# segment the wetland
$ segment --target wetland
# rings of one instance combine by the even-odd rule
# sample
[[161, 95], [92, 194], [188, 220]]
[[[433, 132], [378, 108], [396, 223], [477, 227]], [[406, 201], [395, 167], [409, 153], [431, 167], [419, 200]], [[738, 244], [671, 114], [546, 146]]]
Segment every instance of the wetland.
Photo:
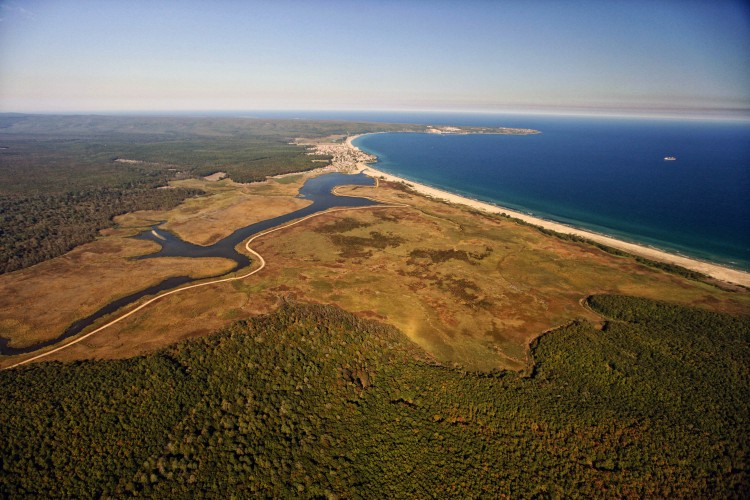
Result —
[[[250, 265], [250, 258], [236, 249], [238, 245], [251, 236], [261, 232], [310, 215], [336, 207], [358, 207], [375, 205], [379, 203], [368, 199], [349, 196], [338, 196], [332, 193], [335, 188], [346, 185], [373, 185], [373, 179], [362, 174], [352, 175], [330, 173], [307, 180], [300, 190], [299, 196], [312, 202], [308, 206], [287, 214], [258, 222], [239, 229], [212, 245], [198, 245], [184, 241], [171, 232], [162, 230], [156, 225], [138, 234], [135, 238], [154, 242], [162, 247], [159, 251], [136, 257], [134, 259], [150, 259], [162, 257], [205, 258], [217, 258], [228, 259], [234, 262], [234, 266], [229, 272], [235, 272]], [[78, 334], [101, 318], [117, 311], [143, 298], [193, 282], [198, 279], [187, 276], [175, 276], [166, 279], [157, 284], [115, 300], [88, 316], [74, 322], [59, 336], [27, 347], [13, 347], [8, 345], [8, 340], [0, 336], [0, 355], [8, 356], [32, 353], [65, 340]]]

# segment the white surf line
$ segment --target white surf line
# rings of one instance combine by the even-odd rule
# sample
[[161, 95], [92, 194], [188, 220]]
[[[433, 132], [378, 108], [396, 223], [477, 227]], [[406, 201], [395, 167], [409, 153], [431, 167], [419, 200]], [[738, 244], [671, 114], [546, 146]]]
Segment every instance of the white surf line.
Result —
[[[190, 289], [247, 278], [262, 270], [266, 265], [265, 259], [248, 245], [256, 239], [266, 235], [298, 224], [314, 217], [341, 211], [378, 208], [402, 208], [410, 205], [402, 204], [393, 204], [387, 205], [383, 205], [355, 207], [345, 207], [328, 210], [309, 215], [285, 225], [270, 229], [252, 236], [246, 243], [245, 247], [248, 252], [257, 257], [260, 263], [260, 267], [242, 276], [232, 277], [195, 284], [172, 290], [152, 298], [130, 311], [88, 333], [52, 350], [45, 352], [9, 366], [4, 369], [11, 369], [53, 354], [78, 343], [134, 314], [149, 305], [165, 297]], [[335, 195], [337, 187], [332, 191]], [[376, 200], [366, 197], [360, 197], [367, 199]]]

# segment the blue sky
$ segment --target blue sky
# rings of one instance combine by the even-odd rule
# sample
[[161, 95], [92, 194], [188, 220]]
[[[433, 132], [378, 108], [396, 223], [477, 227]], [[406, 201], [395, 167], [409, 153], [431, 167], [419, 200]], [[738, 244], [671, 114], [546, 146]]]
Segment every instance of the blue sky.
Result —
[[300, 109], [417, 109], [503, 111], [512, 110], [631, 110], [657, 112], [748, 112], [750, 108], [750, 8], [742, 1], [524, 1], [267, 1], [162, 1], [0, 0], [0, 111], [39, 112]]

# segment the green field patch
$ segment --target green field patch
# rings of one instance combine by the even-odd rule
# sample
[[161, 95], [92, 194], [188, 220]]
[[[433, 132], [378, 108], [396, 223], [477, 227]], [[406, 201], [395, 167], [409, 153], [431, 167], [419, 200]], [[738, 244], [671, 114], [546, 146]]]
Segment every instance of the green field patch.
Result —
[[350, 217], [345, 217], [328, 224], [322, 225], [314, 229], [316, 232], [326, 234], [331, 234], [347, 232], [356, 229], [370, 226], [372, 224]]
[[368, 249], [375, 249], [382, 250], [389, 247], [394, 248], [398, 247], [404, 242], [404, 238], [391, 233], [385, 234], [378, 231], [373, 231], [369, 233], [369, 237], [355, 236], [347, 236], [339, 234], [334, 234], [329, 237], [330, 241], [335, 245], [339, 247], [339, 255], [344, 258], [369, 257], [373, 253]]
[[416, 261], [418, 259], [426, 259], [434, 264], [438, 264], [453, 260], [457, 260], [471, 263], [476, 261], [480, 261], [489, 256], [492, 252], [492, 248], [487, 246], [483, 252], [469, 252], [465, 250], [447, 249], [415, 249], [410, 252], [409, 256]]
[[317, 279], [311, 281], [310, 284], [316, 291], [321, 292], [331, 292], [334, 288], [334, 286], [329, 279]]
[[300, 174], [296, 175], [288, 175], [281, 177], [272, 179], [277, 183], [280, 184], [291, 184], [300, 181], [304, 176]]
[[224, 319], [235, 320], [241, 318], [247, 314], [241, 309], [236, 308], [232, 308], [226, 310], [221, 313], [221, 317]]

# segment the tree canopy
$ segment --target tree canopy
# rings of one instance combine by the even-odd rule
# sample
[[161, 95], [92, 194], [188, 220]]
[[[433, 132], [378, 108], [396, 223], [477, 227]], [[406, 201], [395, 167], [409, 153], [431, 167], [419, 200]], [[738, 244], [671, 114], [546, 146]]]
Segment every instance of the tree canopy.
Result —
[[351, 497], [568, 495], [742, 497], [749, 491], [748, 456], [750, 449], [750, 319], [620, 296], [593, 296], [589, 305], [608, 318], [601, 331], [582, 321], [544, 335], [531, 345], [532, 364], [527, 372], [472, 373], [440, 365], [391, 327], [358, 318], [332, 306], [286, 304], [273, 314], [238, 323], [211, 336], [181, 343], [151, 355], [130, 360], [40, 363], [0, 373], [5, 398], [0, 410], [1, 494], [5, 496], [88, 497], [105, 495], [187, 496], [340, 496]]

